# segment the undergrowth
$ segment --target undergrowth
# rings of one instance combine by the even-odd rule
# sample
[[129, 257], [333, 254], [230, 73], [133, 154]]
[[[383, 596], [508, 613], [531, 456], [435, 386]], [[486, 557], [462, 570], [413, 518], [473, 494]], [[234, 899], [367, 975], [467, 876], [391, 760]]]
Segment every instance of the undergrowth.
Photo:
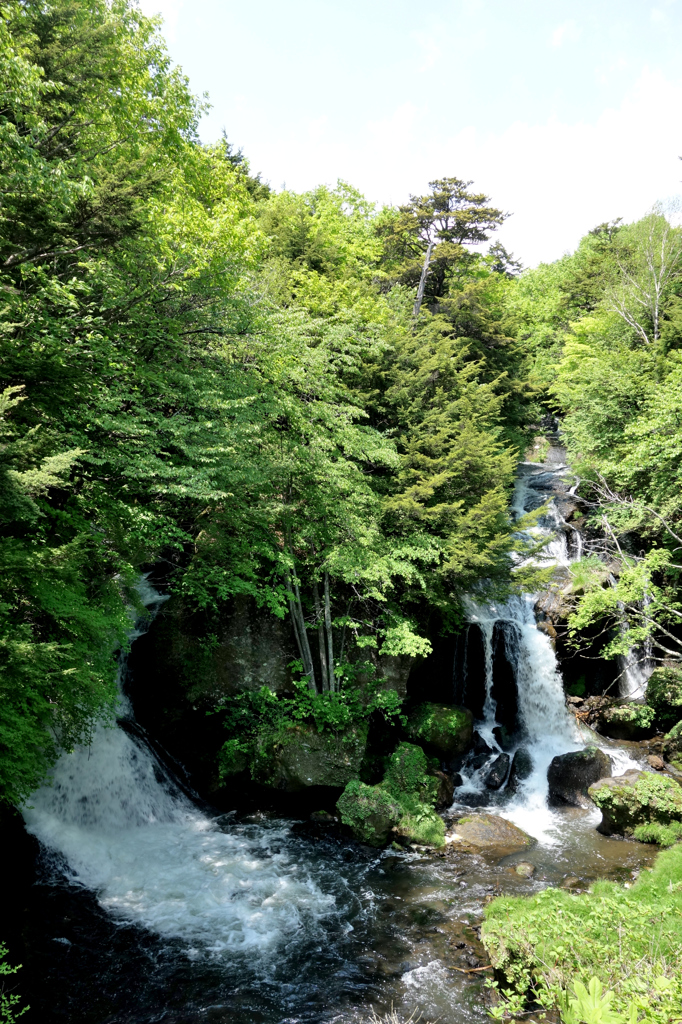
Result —
[[682, 845], [660, 853], [653, 869], [645, 870], [631, 889], [605, 880], [595, 884], [587, 894], [577, 895], [560, 889], [548, 889], [531, 898], [498, 898], [487, 907], [482, 937], [501, 982], [493, 982], [503, 999], [490, 1013], [500, 1019], [518, 1016], [530, 1007], [559, 1008], [565, 1024], [667, 1024], [682, 1020]]

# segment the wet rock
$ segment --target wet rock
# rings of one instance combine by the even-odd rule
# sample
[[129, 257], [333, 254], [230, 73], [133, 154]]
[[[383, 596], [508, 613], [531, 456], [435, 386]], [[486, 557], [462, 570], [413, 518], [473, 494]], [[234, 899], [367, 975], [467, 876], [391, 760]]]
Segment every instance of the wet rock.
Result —
[[453, 849], [471, 852], [487, 852], [505, 855], [528, 848], [536, 841], [512, 823], [498, 816], [486, 814], [480, 814], [461, 818], [446, 835], [445, 842]]
[[606, 754], [596, 747], [591, 746], [578, 751], [574, 751], [554, 757], [548, 769], [549, 795], [550, 805], [557, 806], [565, 805], [583, 807], [590, 807], [588, 788], [594, 783], [608, 775], [611, 769], [610, 760]]
[[379, 786], [368, 786], [354, 779], [346, 787], [336, 805], [342, 822], [350, 828], [356, 838], [372, 846], [379, 847], [386, 844], [402, 815], [402, 809], [395, 799]]
[[655, 841], [655, 832], [647, 833], [651, 826], [668, 826], [674, 822], [682, 822], [682, 785], [668, 775], [632, 770], [619, 776], [603, 778], [589, 787], [589, 796], [602, 812], [602, 821], [598, 830], [607, 835], [618, 834]]
[[333, 824], [338, 820], [331, 814], [324, 810], [319, 810], [311, 813], [310, 820], [319, 824]]
[[666, 771], [666, 766], [665, 762], [662, 757], [655, 754], [649, 754], [646, 759], [649, 765], [656, 771]]
[[463, 785], [463, 779], [460, 773], [456, 772], [451, 776], [454, 788], [457, 788]]
[[517, 875], [526, 878], [530, 878], [534, 875], [536, 868], [531, 862], [521, 861], [515, 865], [514, 869]]
[[488, 744], [478, 731], [474, 731], [473, 736], [473, 753], [477, 755], [481, 754], [485, 754], [489, 755], [493, 753], [493, 749]]
[[495, 623], [492, 640], [493, 668], [493, 681], [491, 695], [496, 705], [495, 719], [499, 726], [504, 727], [510, 735], [517, 731], [518, 725], [518, 695], [517, 680], [518, 654], [520, 639], [518, 628], [513, 622], [500, 621]]
[[507, 776], [511, 759], [508, 753], [501, 753], [493, 762], [485, 777], [485, 785], [489, 788], [497, 790], [501, 788]]
[[682, 722], [680, 722], [667, 734], [663, 742], [662, 751], [664, 757], [671, 765], [679, 771], [682, 771]]
[[422, 745], [432, 754], [446, 761], [468, 750], [471, 745], [473, 734], [473, 717], [471, 711], [465, 708], [452, 705], [425, 703], [417, 708], [408, 719], [407, 732], [411, 740]]
[[444, 772], [436, 770], [432, 773], [438, 781], [438, 787], [435, 804], [436, 809], [440, 809], [448, 807], [452, 805], [455, 785], [462, 785], [461, 776], [457, 775], [459, 782], [455, 783], [454, 778]]
[[513, 748], [514, 744], [513, 735], [503, 726], [496, 726], [493, 730], [493, 735], [498, 745], [502, 750], [509, 751]]
[[486, 671], [485, 644], [480, 625], [473, 623], [467, 627], [466, 631], [458, 637], [455, 656], [454, 689], [454, 699], [456, 704], [469, 708], [476, 719], [482, 719], [484, 715], [484, 707], [486, 695]]
[[472, 768], [475, 770], [481, 769], [489, 760], [489, 754], [481, 753], [472, 758], [470, 763]]
[[254, 779], [261, 784], [289, 792], [296, 792], [311, 786], [323, 786], [342, 787], [358, 775], [367, 740], [367, 725], [351, 726], [339, 733], [325, 731], [320, 733], [314, 725], [296, 725], [285, 729], [265, 730], [259, 735], [253, 771]]
[[581, 887], [581, 879], [575, 876], [566, 876], [562, 881], [560, 887], [566, 889], [573, 889]]
[[526, 748], [520, 747], [515, 753], [512, 761], [507, 788], [511, 792], [516, 792], [522, 782], [532, 774], [533, 768], [533, 762], [530, 754]]

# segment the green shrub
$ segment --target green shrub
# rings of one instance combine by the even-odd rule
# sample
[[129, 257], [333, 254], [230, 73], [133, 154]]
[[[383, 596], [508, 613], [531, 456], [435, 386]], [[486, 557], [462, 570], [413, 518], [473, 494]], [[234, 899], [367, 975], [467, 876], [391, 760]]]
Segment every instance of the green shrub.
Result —
[[646, 703], [654, 710], [658, 724], [667, 729], [682, 719], [682, 669], [678, 668], [663, 667], [654, 670], [648, 682], [646, 698]]
[[[0, 1020], [1, 1024], [12, 1024], [27, 1011], [31, 1008], [27, 1005], [20, 1010], [18, 1008], [21, 998], [17, 995], [5, 992], [3, 985], [0, 989]], [[8, 951], [6, 946], [0, 943], [0, 976], [15, 975], [22, 965], [15, 967], [11, 967], [4, 961]]]
[[653, 843], [663, 847], [671, 847], [677, 840], [682, 838], [682, 822], [673, 821], [667, 824], [663, 824], [655, 822], [651, 822], [637, 826], [633, 832], [633, 837], [640, 842]]
[[[505, 1001], [498, 1016], [507, 1011], [520, 1014], [529, 1002], [561, 1009], [565, 1024], [576, 1020], [570, 994], [575, 992], [578, 1005], [585, 990], [585, 979], [598, 979], [600, 990], [590, 981], [594, 997], [593, 1016], [577, 1016], [577, 1021], [630, 1024], [630, 1014], [636, 1010], [634, 1021], [640, 1020], [643, 1012], [647, 1024], [664, 1024], [678, 1018], [682, 1001], [682, 978], [678, 969], [682, 959], [682, 845], [660, 853], [653, 870], [644, 870], [631, 889], [608, 881], [596, 883], [588, 893], [579, 895], [558, 889], [548, 889], [531, 898], [499, 898], [487, 906], [481, 935], [495, 969], [507, 979], [501, 988]], [[602, 1009], [614, 1017], [596, 1016]], [[614, 994], [606, 1000], [603, 989]]]

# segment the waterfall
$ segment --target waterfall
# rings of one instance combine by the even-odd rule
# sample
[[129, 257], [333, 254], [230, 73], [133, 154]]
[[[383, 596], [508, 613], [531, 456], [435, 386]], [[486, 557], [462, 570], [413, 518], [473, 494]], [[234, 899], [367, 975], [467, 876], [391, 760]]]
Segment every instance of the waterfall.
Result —
[[[582, 728], [566, 707], [562, 682], [550, 638], [538, 628], [534, 609], [538, 595], [513, 596], [504, 603], [480, 604], [470, 599], [466, 607], [468, 622], [481, 630], [485, 655], [485, 697], [482, 717], [476, 724], [477, 731], [496, 756], [503, 745], [499, 727], [506, 714], [513, 719], [510, 754], [520, 747], [528, 751], [532, 760], [532, 772], [510, 799], [504, 794], [496, 795], [485, 787], [486, 764], [482, 769], [477, 759], [469, 758], [460, 771], [464, 785], [456, 790], [456, 802], [472, 803], [507, 801], [494, 810], [513, 820], [531, 834], [552, 843], [552, 833], [561, 821], [547, 806], [547, 768], [555, 755], [581, 748], [587, 742], [607, 747], [602, 739]], [[546, 543], [534, 562], [566, 569], [582, 552], [581, 536], [567, 525], [556, 502], [556, 492], [571, 493], [563, 482], [568, 467], [556, 460], [562, 450], [553, 448], [549, 455], [555, 459], [547, 464], [520, 463], [511, 509], [517, 520], [550, 500], [547, 509], [530, 533], [533, 540], [542, 540]], [[500, 700], [495, 698], [495, 672], [501, 658], [506, 658], [514, 675], [517, 709], [500, 713]], [[608, 747], [616, 771], [639, 766], [628, 756]], [[572, 540], [573, 556], [567, 538], [570, 531]]]
[[[141, 925], [164, 937], [180, 940], [189, 954], [230, 952], [266, 955], [305, 931], [310, 932], [334, 907], [334, 897], [324, 892], [293, 850], [286, 848], [290, 824], [276, 821], [269, 826], [231, 827], [204, 814], [183, 792], [146, 744], [116, 725], [98, 727], [90, 745], [62, 755], [46, 784], [33, 795], [23, 811], [27, 830], [40, 840], [56, 868], [72, 881], [96, 892], [101, 906], [120, 919]], [[164, 599], [145, 582], [140, 587], [140, 597], [153, 614]], [[121, 696], [120, 711], [123, 716], [132, 714], [126, 698]], [[144, 621], [131, 630], [131, 640], [144, 631]]]

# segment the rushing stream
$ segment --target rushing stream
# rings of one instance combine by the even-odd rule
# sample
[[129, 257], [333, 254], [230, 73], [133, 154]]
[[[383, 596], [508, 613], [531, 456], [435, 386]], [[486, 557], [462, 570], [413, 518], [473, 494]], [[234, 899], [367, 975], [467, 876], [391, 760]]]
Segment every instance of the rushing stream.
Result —
[[[363, 1021], [393, 1006], [407, 1015], [416, 1008], [446, 1024], [486, 1020], [484, 974], [462, 972], [485, 963], [475, 930], [484, 902], [497, 892], [531, 893], [549, 884], [583, 885], [600, 875], [626, 877], [653, 856], [648, 848], [602, 837], [595, 830], [599, 814], [580, 810], [551, 811], [547, 806], [546, 769], [553, 755], [581, 747], [586, 740], [565, 707], [562, 686], [549, 638], [536, 628], [533, 598], [514, 598], [501, 607], [470, 605], [470, 621], [480, 629], [485, 653], [485, 691], [478, 731], [495, 757], [494, 642], [502, 634], [518, 685], [518, 718], [534, 769], [512, 798], [484, 789], [482, 768], [462, 768], [463, 785], [456, 790], [457, 803], [489, 808], [511, 819], [539, 840], [525, 857], [537, 866], [533, 879], [520, 878], [512, 868], [519, 855], [497, 862], [480, 856], [367, 850], [322, 825], [258, 815], [214, 817], [177, 781], [135, 728], [100, 728], [89, 746], [62, 757], [54, 770], [52, 785], [37, 791], [24, 813], [27, 830], [41, 841], [42, 875], [31, 896], [28, 974], [35, 1019], [74, 1022], [229, 1022], [233, 1024]], [[547, 497], [561, 466], [522, 465], [513, 507], [518, 514]], [[551, 539], [544, 557], [566, 566], [570, 560], [566, 532], [555, 505], [542, 525]], [[604, 741], [617, 773], [632, 764], [628, 753]], [[152, 611], [163, 600], [148, 586], [142, 596]], [[133, 713], [123, 698], [121, 712], [124, 726]]]

